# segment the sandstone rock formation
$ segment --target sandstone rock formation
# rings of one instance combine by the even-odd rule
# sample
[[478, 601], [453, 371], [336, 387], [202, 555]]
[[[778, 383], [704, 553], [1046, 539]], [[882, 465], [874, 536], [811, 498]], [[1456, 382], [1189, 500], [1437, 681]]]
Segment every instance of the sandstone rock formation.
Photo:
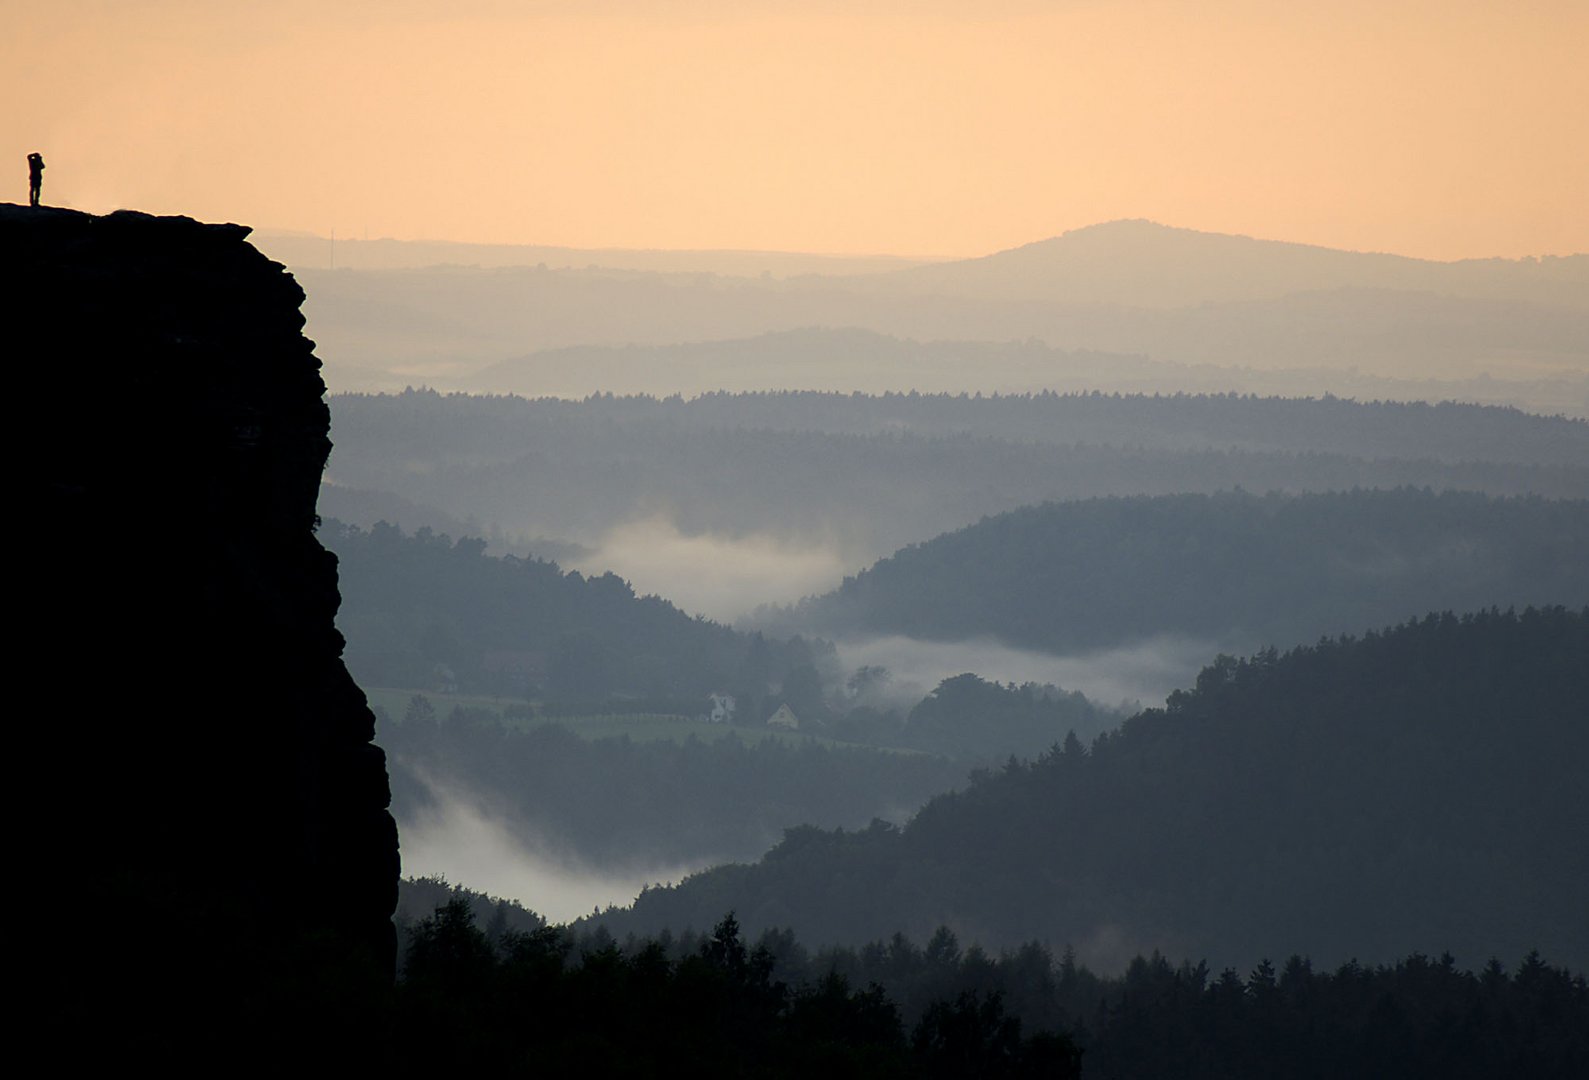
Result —
[[392, 977], [398, 846], [372, 713], [342, 664], [335, 560], [314, 538], [318, 481], [331, 448], [323, 382], [298, 309], [304, 295], [291, 276], [247, 243], [248, 228], [126, 212], [100, 217], [63, 210], [0, 206], [4, 331], [25, 495], [13, 518], [23, 691], [16, 759], [29, 794], [20, 808], [26, 880], [52, 898], [31, 948], [45, 1023], [66, 1035], [90, 1031], [105, 1055], [271, 1053], [317, 1041], [353, 1045], [373, 1036]]

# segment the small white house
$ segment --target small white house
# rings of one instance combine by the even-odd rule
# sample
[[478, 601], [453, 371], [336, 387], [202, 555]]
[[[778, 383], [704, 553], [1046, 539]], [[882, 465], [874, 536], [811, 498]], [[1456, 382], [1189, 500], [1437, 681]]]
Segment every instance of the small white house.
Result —
[[787, 704], [782, 704], [778, 709], [766, 722], [766, 726], [790, 730], [798, 730], [800, 725], [796, 715]]
[[709, 716], [710, 723], [725, 724], [732, 723], [735, 714], [736, 700], [732, 695], [726, 694], [713, 693], [709, 695], [712, 707]]

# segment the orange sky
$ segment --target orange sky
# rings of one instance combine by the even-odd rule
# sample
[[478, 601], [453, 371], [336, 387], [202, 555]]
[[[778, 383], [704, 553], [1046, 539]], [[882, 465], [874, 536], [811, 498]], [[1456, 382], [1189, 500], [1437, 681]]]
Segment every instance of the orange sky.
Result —
[[979, 255], [1103, 220], [1143, 216], [1171, 225], [1437, 258], [1589, 251], [1589, 4], [1581, 0], [1115, 0], [852, 0], [452, 0], [52, 0], [9, 4], [0, 55], [0, 150], [15, 166], [10, 201], [25, 200], [27, 151], [46, 155], [46, 201], [98, 211], [124, 206], [323, 233], [600, 247], [734, 248], [947, 255]]

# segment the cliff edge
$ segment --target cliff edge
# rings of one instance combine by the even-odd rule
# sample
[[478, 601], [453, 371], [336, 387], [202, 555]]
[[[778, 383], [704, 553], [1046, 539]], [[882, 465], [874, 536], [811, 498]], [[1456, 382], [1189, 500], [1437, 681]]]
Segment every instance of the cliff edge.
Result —
[[314, 537], [319, 480], [330, 449], [325, 388], [298, 309], [304, 295], [292, 277], [246, 242], [248, 228], [126, 212], [101, 215], [0, 205], [0, 262], [5, 268], [4, 329], [25, 437], [22, 576], [21, 629], [27, 717], [19, 734], [27, 879], [65, 907], [29, 946], [45, 993], [43, 1022], [65, 1034], [92, 1031], [121, 1057], [142, 1048], [186, 1055], [372, 1038], [393, 973], [398, 855], [383, 752], [373, 744], [375, 718], [341, 662], [336, 561]]

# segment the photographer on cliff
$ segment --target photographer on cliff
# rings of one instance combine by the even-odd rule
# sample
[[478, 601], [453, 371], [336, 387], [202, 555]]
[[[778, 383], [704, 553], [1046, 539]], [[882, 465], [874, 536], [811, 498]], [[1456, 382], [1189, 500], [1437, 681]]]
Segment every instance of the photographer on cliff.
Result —
[[28, 155], [30, 186], [30, 205], [36, 207], [40, 205], [42, 182], [42, 175], [45, 165], [42, 155], [36, 151]]

